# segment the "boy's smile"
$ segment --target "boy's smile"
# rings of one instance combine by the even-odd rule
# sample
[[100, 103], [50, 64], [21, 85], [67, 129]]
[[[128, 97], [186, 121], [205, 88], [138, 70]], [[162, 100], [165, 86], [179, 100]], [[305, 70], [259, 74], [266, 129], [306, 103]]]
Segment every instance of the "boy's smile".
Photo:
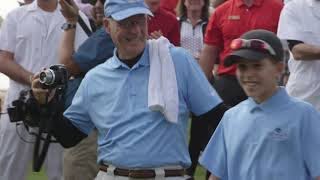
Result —
[[261, 103], [270, 97], [277, 90], [278, 84], [278, 79], [282, 71], [283, 64], [279, 62], [275, 62], [266, 58], [262, 60], [248, 60], [244, 59], [240, 60], [237, 64], [237, 77], [241, 86], [247, 95], [248, 96], [253, 98], [257, 103]]

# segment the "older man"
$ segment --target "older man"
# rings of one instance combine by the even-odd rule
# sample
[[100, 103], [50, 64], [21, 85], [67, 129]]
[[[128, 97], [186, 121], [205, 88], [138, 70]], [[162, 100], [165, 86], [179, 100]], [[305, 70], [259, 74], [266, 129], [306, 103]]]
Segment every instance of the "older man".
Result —
[[[75, 145], [96, 127], [98, 131], [98, 162], [101, 166], [97, 178], [106, 180], [115, 178], [124, 179], [140, 178], [145, 179], [184, 179], [184, 169], [191, 165], [186, 141], [189, 110], [203, 118], [202, 120], [210, 119], [213, 121], [221, 117], [225, 109], [219, 97], [207, 81], [198, 64], [186, 50], [169, 45], [167, 57], [171, 57], [173, 74], [176, 78], [170, 77], [164, 81], [171, 81], [176, 93], [164, 99], [176, 99], [177, 103], [168, 111], [173, 111], [177, 108], [176, 116], [167, 116], [166, 111], [159, 111], [148, 106], [150, 82], [155, 84], [159, 82], [148, 81], [150, 75], [155, 69], [151, 70], [152, 64], [156, 60], [149, 57], [154, 52], [150, 50], [155, 40], [147, 42], [147, 16], [152, 14], [142, 0], [107, 0], [105, 4], [105, 15], [104, 26], [111, 37], [116, 47], [112, 58], [88, 72], [81, 84], [70, 107], [66, 111], [63, 118], [55, 121], [55, 129], [54, 135], [63, 146], [68, 147]], [[34, 91], [39, 93], [37, 78], [33, 83]], [[154, 53], [164, 57], [167, 54]]]

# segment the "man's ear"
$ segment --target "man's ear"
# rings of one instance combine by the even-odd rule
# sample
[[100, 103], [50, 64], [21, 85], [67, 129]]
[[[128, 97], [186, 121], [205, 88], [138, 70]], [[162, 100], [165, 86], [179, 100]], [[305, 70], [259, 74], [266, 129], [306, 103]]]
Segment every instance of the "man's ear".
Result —
[[110, 34], [110, 19], [106, 18], [104, 18], [103, 21], [103, 25], [105, 29], [106, 32]]

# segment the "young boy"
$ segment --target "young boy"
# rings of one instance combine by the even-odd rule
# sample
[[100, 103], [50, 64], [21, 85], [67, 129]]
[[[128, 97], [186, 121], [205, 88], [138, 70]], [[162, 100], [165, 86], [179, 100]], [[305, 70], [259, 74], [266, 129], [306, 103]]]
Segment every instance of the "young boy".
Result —
[[287, 93], [284, 88], [277, 86], [278, 80], [283, 68], [282, 57], [283, 59], [283, 49], [280, 40], [271, 32], [263, 30], [254, 30], [246, 33], [231, 43], [231, 48], [235, 51], [226, 58], [225, 65], [237, 64], [237, 78], [249, 98], [226, 112], [205, 150], [199, 162], [212, 173], [210, 180], [305, 180], [313, 179], [320, 180], [320, 114], [309, 104], [291, 97]]

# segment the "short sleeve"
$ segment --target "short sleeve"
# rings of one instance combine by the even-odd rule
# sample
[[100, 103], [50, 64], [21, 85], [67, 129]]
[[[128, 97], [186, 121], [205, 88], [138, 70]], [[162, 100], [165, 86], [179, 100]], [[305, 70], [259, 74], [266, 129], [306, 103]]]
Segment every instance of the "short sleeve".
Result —
[[187, 104], [191, 112], [198, 116], [203, 114], [214, 108], [216, 106], [222, 102], [221, 98], [219, 96], [215, 90], [208, 81], [196, 60], [190, 54], [186, 52], [187, 59], [188, 65], [185, 69], [186, 71], [184, 75], [187, 83], [186, 84], [187, 93], [185, 97], [186, 97]]
[[88, 98], [89, 100], [87, 87], [88, 89], [87, 81], [86, 77], [81, 83], [72, 101], [72, 103], [69, 107], [64, 113], [64, 116], [70, 120], [74, 126], [75, 126], [79, 129], [86, 134], [89, 134], [94, 127], [93, 121], [92, 123], [89, 113], [90, 111], [90, 104]]
[[222, 34], [221, 29], [219, 26], [218, 21], [218, 16], [216, 12], [214, 12], [211, 16], [208, 23], [205, 34], [204, 41], [205, 44], [221, 47], [219, 46], [223, 45], [223, 38]]
[[312, 107], [310, 106], [310, 111], [306, 113], [306, 119], [301, 120], [303, 124], [302, 131], [302, 148], [304, 160], [307, 168], [313, 178], [320, 176], [320, 130], [319, 132], [320, 124], [320, 116], [319, 112]]
[[225, 116], [224, 116], [222, 120], [219, 124], [210, 140], [201, 156], [199, 160], [200, 164], [217, 177], [226, 179], [227, 177], [227, 151], [225, 143], [225, 136], [224, 132], [223, 123]]
[[109, 34], [106, 33], [104, 29], [103, 30], [102, 28], [98, 30], [93, 34], [81, 45], [77, 51], [73, 56], [73, 58], [83, 72], [87, 72], [88, 71], [97, 65], [103, 63], [113, 55], [114, 45]]
[[299, 16], [303, 14], [299, 13], [297, 13], [297, 9], [299, 9], [299, 8], [295, 2], [291, 2], [286, 5], [281, 12], [279, 21], [277, 33], [279, 38], [281, 39], [290, 40], [295, 40], [304, 41], [305, 38], [303, 32], [302, 27], [302, 23], [299, 17]]
[[16, 21], [17, 16], [16, 11], [13, 11], [9, 13], [6, 18], [2, 24], [0, 31], [0, 50], [7, 51], [13, 53], [15, 53], [17, 30], [17, 19]]

